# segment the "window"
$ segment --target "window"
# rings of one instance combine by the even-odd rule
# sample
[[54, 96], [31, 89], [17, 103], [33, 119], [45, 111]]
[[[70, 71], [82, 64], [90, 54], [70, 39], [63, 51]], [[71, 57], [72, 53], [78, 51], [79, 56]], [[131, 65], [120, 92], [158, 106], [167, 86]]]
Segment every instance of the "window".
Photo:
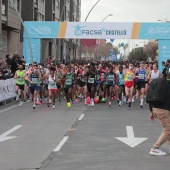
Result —
[[14, 8], [20, 12], [20, 0], [10, 0], [9, 2], [9, 6], [12, 8]]

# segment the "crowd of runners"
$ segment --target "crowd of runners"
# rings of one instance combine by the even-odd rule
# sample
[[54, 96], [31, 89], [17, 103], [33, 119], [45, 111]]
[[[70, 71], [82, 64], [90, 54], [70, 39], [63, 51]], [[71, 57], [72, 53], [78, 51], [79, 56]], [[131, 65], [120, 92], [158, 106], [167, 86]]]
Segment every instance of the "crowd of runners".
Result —
[[30, 64], [24, 68], [23, 65], [19, 65], [19, 68], [16, 72], [14, 77], [16, 80], [16, 85], [15, 90], [17, 95], [16, 100], [19, 101], [20, 108], [25, 100], [29, 99], [33, 101], [33, 109], [35, 109], [37, 105], [41, 105], [45, 102], [47, 105], [47, 107], [52, 107], [54, 110], [56, 101], [60, 103], [62, 98], [66, 99], [66, 106], [70, 107], [76, 102], [83, 101], [85, 105], [89, 105], [94, 107], [96, 103], [108, 103], [108, 107], [112, 107], [112, 101], [117, 100], [118, 105], [122, 106], [123, 102], [127, 104], [128, 109], [131, 109], [133, 103], [135, 99], [140, 98], [140, 105], [139, 107], [143, 108], [145, 103], [145, 98], [149, 84], [153, 79], [159, 78], [163, 77], [162, 71], [158, 70], [158, 66], [157, 63], [148, 63], [141, 61], [139, 62], [136, 61], [132, 62], [124, 62], [118, 63], [114, 62], [94, 62], [90, 63], [86, 62], [69, 63], [57, 65], [50, 63], [45, 67], [42, 63], [37, 64], [37, 63]]

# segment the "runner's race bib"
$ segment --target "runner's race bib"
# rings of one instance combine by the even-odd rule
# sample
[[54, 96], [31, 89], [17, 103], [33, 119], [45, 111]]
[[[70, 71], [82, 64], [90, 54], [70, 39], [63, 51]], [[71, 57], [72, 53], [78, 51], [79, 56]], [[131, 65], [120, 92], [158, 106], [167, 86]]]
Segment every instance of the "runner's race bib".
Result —
[[129, 73], [128, 78], [131, 82], [133, 79], [133, 75], [130, 75]]
[[90, 83], [90, 84], [94, 83], [94, 78], [88, 78], [88, 83]]
[[72, 80], [71, 79], [67, 79], [65, 82], [66, 85], [72, 85]]
[[139, 79], [144, 79], [144, 74], [139, 74]]
[[23, 78], [19, 78], [18, 81], [18, 82], [23, 83]]
[[49, 85], [52, 86], [56, 86], [56, 82], [53, 81], [49, 81]]
[[114, 75], [109, 75], [108, 80], [109, 81], [113, 81], [114, 79]]

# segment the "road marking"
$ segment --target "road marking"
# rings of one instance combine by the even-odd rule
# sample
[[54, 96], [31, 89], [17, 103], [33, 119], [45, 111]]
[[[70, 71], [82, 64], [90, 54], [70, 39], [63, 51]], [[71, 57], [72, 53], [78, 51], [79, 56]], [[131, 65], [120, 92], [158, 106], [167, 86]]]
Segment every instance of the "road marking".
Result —
[[[19, 103], [18, 105], [14, 105], [14, 106], [8, 108], [1, 111], [0, 112], [1, 113], [5, 112], [6, 111], [10, 110], [16, 107], [19, 107]], [[30, 102], [30, 100], [23, 103], [24, 104]]]
[[16, 126], [10, 130], [6, 132], [1, 135], [0, 136], [0, 142], [6, 141], [12, 139], [16, 138], [18, 136], [6, 136], [8, 135], [22, 127], [24, 125], [18, 125]]
[[69, 137], [67, 136], [65, 136], [57, 146], [54, 150], [54, 152], [56, 152], [60, 151], [60, 150], [65, 143], [67, 141]]
[[86, 114], [83, 114], [79, 117], [78, 121], [81, 121], [85, 115]]
[[133, 148], [135, 147], [141, 143], [148, 139], [149, 138], [135, 138], [134, 133], [133, 126], [126, 126], [127, 133], [127, 137], [114, 137], [118, 140], [119, 140], [124, 143]]

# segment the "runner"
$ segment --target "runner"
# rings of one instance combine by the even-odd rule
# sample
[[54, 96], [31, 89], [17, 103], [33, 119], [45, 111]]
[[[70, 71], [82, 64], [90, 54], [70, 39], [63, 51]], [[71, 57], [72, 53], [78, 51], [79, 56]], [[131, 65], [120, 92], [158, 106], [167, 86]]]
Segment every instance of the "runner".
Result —
[[88, 92], [90, 95], [90, 106], [94, 107], [94, 101], [96, 86], [96, 78], [95, 80], [96, 76], [96, 72], [94, 63], [91, 63], [90, 65], [90, 69], [86, 74], [87, 78], [88, 76], [87, 85]]
[[[15, 73], [14, 79], [16, 79], [16, 82], [15, 91], [17, 95], [16, 100], [18, 101], [20, 97], [19, 107], [23, 106], [22, 105], [22, 101], [24, 98], [24, 94], [25, 80], [25, 71], [23, 70], [23, 66], [21, 65], [19, 65], [19, 71], [18, 69]], [[20, 94], [19, 92], [20, 89]]]
[[117, 77], [118, 83], [117, 82], [118, 86], [118, 92], [119, 102], [119, 106], [121, 106], [123, 102], [123, 100], [122, 96], [125, 96], [125, 92], [124, 81], [124, 75], [123, 66], [121, 65], [120, 64], [119, 69], [116, 73], [117, 73]]
[[135, 77], [139, 78], [137, 80], [137, 89], [140, 96], [140, 102], [141, 100], [140, 107], [143, 108], [144, 97], [145, 93], [145, 87], [146, 81], [145, 83], [146, 74], [146, 70], [144, 69], [144, 65], [145, 63], [144, 62], [140, 62], [140, 68], [137, 68], [136, 71], [137, 76]]
[[62, 75], [61, 71], [61, 67], [59, 65], [57, 66], [56, 77], [58, 81], [57, 82], [57, 94], [59, 102], [61, 102], [61, 91], [62, 87], [61, 80]]
[[106, 86], [106, 90], [108, 98], [108, 104], [110, 108], [111, 106], [111, 101], [113, 94], [113, 90], [116, 80], [116, 75], [113, 71], [113, 66], [111, 66], [110, 65], [109, 70], [105, 77]]
[[34, 64], [34, 69], [31, 73], [31, 74], [25, 79], [29, 81], [30, 90], [33, 100], [33, 109], [35, 109], [35, 105], [38, 104], [37, 101], [38, 90], [40, 81], [42, 80], [41, 75], [41, 74], [38, 70], [38, 65]]
[[73, 80], [73, 76], [71, 72], [71, 68], [69, 65], [66, 70], [66, 72], [63, 76], [63, 80], [65, 80], [64, 85], [64, 90], [67, 102], [67, 107], [71, 107], [71, 103], [70, 103], [72, 96], [72, 90]]
[[49, 97], [49, 101], [47, 105], [49, 108], [52, 101], [53, 103], [53, 109], [55, 109], [55, 103], [57, 92], [57, 84], [55, 84], [59, 81], [58, 80], [55, 74], [55, 69], [56, 71], [55, 67], [51, 67], [50, 70], [48, 79], [48, 83]]
[[127, 101], [129, 104], [128, 108], [129, 110], [131, 109], [132, 97], [133, 97], [134, 85], [135, 73], [133, 71], [133, 67], [134, 67], [132, 63], [129, 63], [129, 69], [126, 69], [124, 74], [125, 90], [126, 95], [127, 99]]

